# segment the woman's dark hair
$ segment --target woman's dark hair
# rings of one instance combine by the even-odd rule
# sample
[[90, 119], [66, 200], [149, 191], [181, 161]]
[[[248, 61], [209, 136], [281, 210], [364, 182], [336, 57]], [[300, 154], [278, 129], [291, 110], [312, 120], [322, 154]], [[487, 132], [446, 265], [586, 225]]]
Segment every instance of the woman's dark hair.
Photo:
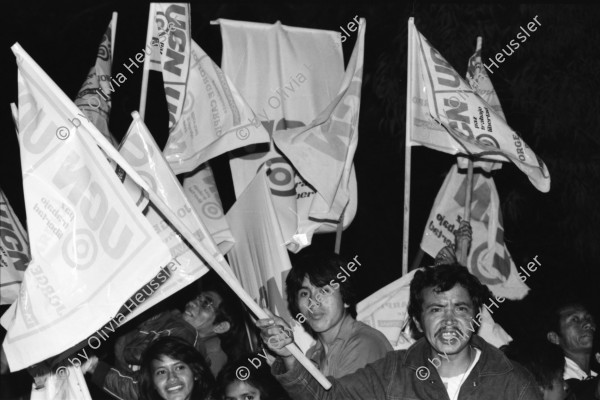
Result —
[[[323, 288], [328, 287], [327, 291], [339, 290], [344, 303], [349, 305], [348, 312], [352, 317], [356, 317], [356, 310], [357, 294], [354, 285], [355, 280], [352, 279], [352, 271], [348, 272], [350, 274], [349, 278], [339, 267], [345, 267], [346, 272], [349, 263], [338, 255], [334, 253], [309, 253], [298, 257], [293, 263], [293, 267], [290, 271], [286, 279], [286, 292], [288, 304], [288, 308], [293, 319], [301, 312], [297, 303], [297, 295], [302, 287], [302, 282], [306, 276], [314, 286]], [[339, 288], [332, 287], [332, 283], [339, 285]]]
[[456, 264], [441, 265], [434, 267], [425, 267], [416, 272], [410, 286], [410, 295], [408, 308], [408, 312], [413, 333], [419, 331], [414, 323], [413, 318], [420, 322], [421, 318], [423, 301], [423, 289], [431, 287], [440, 292], [445, 292], [452, 289], [455, 285], [459, 284], [466, 289], [473, 303], [475, 313], [477, 313], [486, 301], [490, 299], [492, 295], [488, 288], [484, 285], [462, 265], [455, 263]]
[[[271, 375], [269, 367], [265, 360], [256, 354], [247, 354], [238, 361], [230, 362], [222, 369], [218, 375], [216, 387], [212, 397], [215, 400], [225, 400], [225, 394], [228, 385], [237, 381], [246, 383], [259, 391], [261, 400], [289, 400], [289, 396], [276, 379]], [[255, 360], [261, 363], [258, 368], [251, 362]], [[245, 371], [248, 378], [243, 380], [238, 377], [238, 373], [243, 379]]]
[[161, 337], [151, 343], [145, 350], [142, 356], [141, 362], [139, 386], [140, 392], [140, 398], [144, 400], [160, 400], [162, 399], [156, 390], [153, 381], [152, 360], [159, 360], [163, 356], [167, 356], [173, 359], [186, 363], [192, 371], [195, 379], [192, 394], [192, 398], [197, 399], [207, 399], [215, 383], [215, 382], [210, 370], [202, 356], [194, 347], [184, 340], [178, 337], [167, 336]]

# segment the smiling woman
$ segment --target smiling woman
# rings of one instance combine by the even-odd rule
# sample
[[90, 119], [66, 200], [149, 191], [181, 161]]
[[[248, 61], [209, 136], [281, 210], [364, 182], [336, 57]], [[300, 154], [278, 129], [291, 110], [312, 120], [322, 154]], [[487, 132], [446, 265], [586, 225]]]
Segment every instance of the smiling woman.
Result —
[[142, 358], [140, 381], [140, 398], [146, 400], [176, 400], [207, 399], [214, 385], [214, 379], [209, 369], [201, 355], [196, 349], [183, 340], [176, 337], [162, 337], [153, 342], [145, 351]]

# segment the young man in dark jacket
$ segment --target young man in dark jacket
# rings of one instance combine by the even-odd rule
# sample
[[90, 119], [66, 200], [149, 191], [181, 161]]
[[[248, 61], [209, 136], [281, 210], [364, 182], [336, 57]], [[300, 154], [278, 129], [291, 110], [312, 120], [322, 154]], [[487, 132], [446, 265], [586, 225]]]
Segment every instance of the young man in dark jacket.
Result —
[[261, 320], [256, 324], [261, 328], [263, 339], [279, 358], [272, 367], [272, 372], [294, 399], [438, 399], [463, 400], [542, 400], [531, 375], [519, 365], [512, 362], [501, 352], [476, 335], [482, 307], [492, 303], [497, 307], [505, 299], [494, 298], [485, 286], [462, 265], [453, 264], [425, 268], [414, 275], [410, 291], [409, 315], [417, 329], [425, 336], [407, 349], [388, 353], [386, 357], [340, 379], [330, 379], [334, 386], [327, 392], [295, 360], [284, 347], [293, 341], [283, 329], [286, 323], [277, 317]]

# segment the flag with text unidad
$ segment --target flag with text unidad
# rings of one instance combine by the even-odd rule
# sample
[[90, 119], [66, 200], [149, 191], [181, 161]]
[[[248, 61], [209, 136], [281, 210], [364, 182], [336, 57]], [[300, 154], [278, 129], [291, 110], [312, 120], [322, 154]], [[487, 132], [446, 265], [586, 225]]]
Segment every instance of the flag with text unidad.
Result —
[[111, 93], [115, 90], [111, 83], [111, 74], [113, 55], [114, 38], [116, 29], [117, 14], [115, 11], [111, 22], [103, 36], [99, 47], [95, 64], [90, 70], [86, 80], [77, 95], [74, 102], [85, 115], [89, 121], [93, 123], [104, 136], [115, 146], [119, 143], [117, 141], [110, 132], [108, 127], [109, 123], [108, 121], [112, 103], [111, 98]]
[[364, 19], [360, 19], [357, 41], [344, 76], [340, 91], [327, 108], [305, 127], [294, 128], [283, 131], [274, 132], [273, 139], [277, 147], [291, 162], [301, 176], [316, 190], [309, 212], [309, 221], [338, 221], [351, 198], [350, 180], [357, 179], [352, 176], [353, 158], [358, 143], [358, 127], [362, 79], [366, 23]]
[[[474, 174], [471, 204], [471, 213], [472, 241], [467, 261], [467, 266], [470, 272], [474, 275], [496, 295], [511, 299], [521, 299], [526, 295], [529, 289], [519, 276], [514, 263], [504, 241], [504, 232], [499, 199], [493, 179], [480, 174]], [[466, 190], [467, 174], [458, 172], [457, 166], [453, 165], [437, 195], [426, 225], [423, 237], [420, 246], [425, 252], [434, 258], [443, 247], [454, 244], [454, 235], [460, 224], [466, 204]]]
[[84, 340], [113, 317], [122, 305], [136, 290], [152, 279], [171, 258], [169, 250], [134, 203], [97, 144], [98, 139], [110, 146], [102, 135], [88, 120], [76, 118], [80, 111], [19, 45], [15, 44], [12, 49], [16, 57], [19, 71], [19, 140], [28, 229], [32, 259], [25, 273], [19, 297], [2, 319], [2, 325], [8, 330], [3, 345], [11, 370], [19, 370], [58, 354]]
[[[502, 119], [506, 121], [500, 102], [487, 71], [484, 67], [481, 59], [482, 43], [482, 37], [477, 37], [476, 52], [469, 58], [466, 76], [467, 80], [470, 86]], [[488, 172], [502, 168], [502, 163], [498, 162], [479, 161], [475, 161], [474, 167], [479, 167]], [[458, 164], [459, 168], [468, 168], [467, 158], [458, 156]]]
[[[286, 26], [279, 23], [269, 24], [219, 19], [223, 43], [222, 69], [256, 113], [255, 124], [264, 126], [273, 137], [280, 133], [284, 135], [292, 129], [308, 126], [319, 116], [325, 121], [328, 117], [320, 114], [325, 110], [333, 111], [336, 98], [341, 91], [344, 77], [344, 63], [339, 32]], [[231, 154], [230, 164], [236, 197], [240, 196], [264, 164], [275, 208], [288, 249], [295, 252], [310, 244], [314, 232], [335, 232], [340, 216], [322, 220], [310, 216], [311, 211], [322, 216], [328, 212], [330, 206], [301, 175], [279, 149], [272, 142], [264, 146], [247, 147]], [[350, 193], [343, 219], [343, 224], [346, 228], [352, 221], [356, 212], [357, 200], [356, 179], [352, 166], [347, 184]], [[340, 180], [331, 179], [334, 192]], [[323, 168], [321, 172], [327, 176], [329, 172]], [[339, 190], [340, 194], [346, 195], [345, 191]], [[345, 149], [344, 155], [351, 152]]]
[[17, 299], [24, 273], [30, 260], [29, 243], [27, 233], [14, 212], [7, 198], [0, 187], [0, 305], [11, 304]]
[[214, 65], [210, 59], [191, 38], [190, 5], [181, 3], [150, 3], [149, 30], [147, 40], [151, 45], [152, 52], [149, 62], [144, 63], [144, 68], [162, 72], [163, 81], [169, 114], [169, 138], [163, 152], [175, 174], [188, 173], [184, 178], [184, 190], [194, 209], [223, 253], [227, 252], [233, 244], [233, 238], [226, 221], [212, 170], [207, 161], [220, 154], [211, 152], [232, 139], [233, 135], [222, 136], [227, 130], [229, 118], [223, 118], [227, 114], [239, 115], [243, 108], [235, 106], [224, 111], [223, 116], [211, 111], [210, 104], [217, 104], [216, 98], [231, 100], [233, 91], [226, 86], [219, 86], [226, 80], [219, 69], [216, 76], [207, 74], [208, 67]]
[[[134, 111], [132, 123], [119, 148], [121, 155], [148, 184], [152, 191], [158, 195], [162, 200], [198, 239], [207, 247], [211, 249], [213, 254], [218, 253], [216, 246], [212, 241], [210, 235], [194, 211], [183, 192], [182, 187], [170, 168], [153, 138], [137, 112]], [[195, 252], [191, 250], [181, 237], [151, 204], [146, 214], [147, 219], [164, 242], [170, 248], [172, 259], [167, 265], [170, 271], [170, 278], [158, 288], [148, 288], [144, 294], [146, 298], [132, 313], [127, 316], [127, 321], [166, 298], [196, 280], [208, 272], [208, 268]], [[125, 322], [119, 320], [119, 325]]]
[[[473, 90], [441, 55], [417, 30], [409, 20], [409, 28], [413, 48], [418, 49], [412, 52], [416, 59], [408, 57], [413, 69], [419, 71], [422, 76], [422, 84], [427, 96], [427, 105], [433, 119], [442, 124], [454, 141], [454, 146], [449, 149], [431, 147], [453, 154], [464, 154], [496, 161], [511, 161], [526, 174], [534, 186], [542, 192], [548, 192], [550, 188], [550, 176], [546, 166], [497, 112], [478, 95]], [[418, 143], [429, 146], [428, 142]]]

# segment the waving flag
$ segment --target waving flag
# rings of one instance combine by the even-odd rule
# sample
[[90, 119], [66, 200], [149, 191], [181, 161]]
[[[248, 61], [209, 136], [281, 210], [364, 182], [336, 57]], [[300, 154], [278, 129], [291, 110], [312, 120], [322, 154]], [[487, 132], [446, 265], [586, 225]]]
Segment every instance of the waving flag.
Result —
[[114, 87], [110, 84], [115, 32], [116, 32], [117, 14], [116, 11], [103, 37], [99, 47], [95, 65], [90, 69], [87, 79], [76, 96], [75, 103], [83, 112], [89, 121], [94, 124], [103, 135], [115, 146], [118, 144], [117, 140], [113, 137], [108, 128], [108, 120], [111, 108], [111, 93], [114, 92]]
[[[493, 179], [479, 174], [473, 174], [473, 188], [471, 204], [471, 218], [470, 222], [473, 232], [473, 237], [467, 261], [467, 267], [472, 274], [478, 277], [481, 282], [487, 285], [495, 295], [513, 299], [521, 299], [526, 295], [529, 289], [519, 277], [517, 270], [504, 241], [504, 233], [499, 199]], [[457, 165], [453, 165], [444, 182], [436, 198], [426, 226], [421, 244], [421, 248], [428, 254], [434, 258], [443, 247], [454, 243], [454, 232], [459, 226], [464, 212], [466, 197], [466, 174], [458, 173]]]
[[19, 45], [12, 46], [19, 69], [19, 135], [27, 220], [31, 250], [31, 261], [25, 273], [19, 297], [2, 319], [2, 324], [8, 330], [3, 346], [12, 371], [16, 371], [53, 356], [79, 343], [112, 318], [135, 291], [154, 278], [171, 257], [168, 249], [136, 206], [91, 135], [102, 136], [92, 124], [78, 118], [79, 110]]
[[[348, 89], [341, 84], [348, 85], [356, 71], [352, 70], [344, 83], [344, 66], [339, 32], [291, 27], [277, 23], [273, 25], [220, 19], [223, 47], [222, 68], [258, 116], [253, 122], [263, 125], [271, 135], [283, 144], [289, 131], [296, 133], [315, 122], [325, 125], [330, 115], [320, 114], [325, 110], [332, 114], [345, 89], [355, 100], [360, 88], [354, 84]], [[350, 139], [357, 134], [350, 128], [358, 116], [344, 113], [342, 109], [338, 109], [338, 118], [342, 113], [344, 126], [347, 130], [342, 134], [339, 128], [342, 123], [337, 124], [338, 134], [345, 137], [340, 150], [343, 161], [336, 160], [331, 154], [338, 155], [330, 143], [339, 144], [339, 137], [332, 135], [328, 136], [329, 143], [317, 147], [327, 151], [321, 155], [336, 162], [336, 170], [331, 173], [325, 168], [321, 169], [321, 179], [328, 179], [330, 184], [324, 199], [302, 175], [298, 168], [306, 169], [306, 164], [299, 167], [285, 157], [290, 154], [276, 148], [273, 141], [269, 146], [246, 148], [232, 156], [230, 163], [235, 191], [238, 198], [264, 164], [273, 197], [273, 202], [288, 249], [295, 252], [310, 244], [313, 232], [334, 232], [341, 217], [340, 203], [346, 206], [343, 218], [345, 228], [351, 223], [357, 209], [356, 182], [351, 162], [355, 144]], [[332, 207], [332, 196], [339, 197]], [[322, 141], [324, 137], [313, 137]]]
[[18, 296], [21, 282], [25, 271], [30, 260], [29, 246], [27, 233], [14, 212], [1, 188], [0, 189], [0, 305], [12, 304]]
[[502, 117], [479, 96], [474, 91], [416, 29], [411, 22], [408, 28], [413, 30], [415, 53], [409, 56], [414, 66], [414, 74], [421, 74], [421, 80], [417, 85], [427, 93], [427, 105], [431, 116], [445, 128], [454, 142], [449, 147], [447, 138], [437, 141], [442, 135], [429, 137], [429, 141], [420, 141], [416, 136], [411, 136], [411, 140], [430, 147], [453, 154], [460, 153], [497, 161], [511, 161], [526, 174], [534, 186], [542, 192], [548, 192], [550, 188], [550, 176], [546, 166], [525, 143], [506, 123]]

